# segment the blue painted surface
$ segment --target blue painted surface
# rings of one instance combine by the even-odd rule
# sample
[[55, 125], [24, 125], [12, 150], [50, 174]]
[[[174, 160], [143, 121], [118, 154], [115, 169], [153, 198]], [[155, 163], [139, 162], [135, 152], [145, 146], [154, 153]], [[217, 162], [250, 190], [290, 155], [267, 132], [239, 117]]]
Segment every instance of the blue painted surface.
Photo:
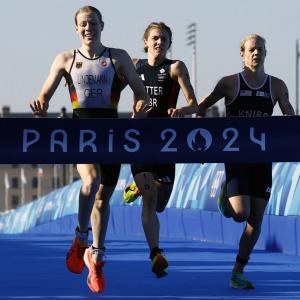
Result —
[[256, 250], [251, 257], [247, 270], [247, 275], [257, 289], [249, 291], [239, 291], [231, 289], [229, 285], [231, 269], [236, 253], [235, 247], [196, 241], [184, 241], [176, 239], [162, 239], [161, 245], [164, 249], [170, 264], [168, 276], [161, 279], [154, 277], [152, 273], [147, 246], [143, 238], [135, 238], [127, 236], [116, 237], [107, 241], [107, 261], [104, 269], [107, 282], [107, 289], [100, 295], [96, 295], [90, 292], [86, 284], [87, 269], [80, 275], [69, 273], [65, 266], [65, 255], [73, 237], [69, 235], [41, 235], [32, 235], [27, 234], [19, 235], [0, 235], [0, 242], [1, 247], [0, 256], [1, 273], [0, 280], [0, 299], [87, 299], [196, 299], [273, 300], [300, 299], [300, 261], [293, 256]]

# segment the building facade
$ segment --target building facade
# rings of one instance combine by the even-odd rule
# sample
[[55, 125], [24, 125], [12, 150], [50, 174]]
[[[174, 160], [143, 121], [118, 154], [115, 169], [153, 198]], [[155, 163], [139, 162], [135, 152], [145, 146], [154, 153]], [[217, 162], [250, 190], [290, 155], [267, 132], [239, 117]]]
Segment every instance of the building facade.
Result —
[[71, 164], [66, 165], [58, 164], [44, 164], [40, 165], [34, 164], [16, 164], [10, 165], [2, 164], [0, 167], [0, 212], [14, 209], [21, 205], [29, 202], [49, 193], [54, 190], [79, 179], [79, 176], [75, 167]]

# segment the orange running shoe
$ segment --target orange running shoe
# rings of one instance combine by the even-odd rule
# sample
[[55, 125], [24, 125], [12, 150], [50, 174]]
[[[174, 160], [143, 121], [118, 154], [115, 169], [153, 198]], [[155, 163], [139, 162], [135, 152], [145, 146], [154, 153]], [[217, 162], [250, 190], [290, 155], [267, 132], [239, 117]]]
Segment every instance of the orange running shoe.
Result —
[[104, 251], [100, 249], [96, 248], [97, 249], [92, 249], [92, 246], [85, 251], [84, 260], [85, 263], [89, 270], [89, 273], [87, 277], [87, 284], [91, 291], [97, 293], [98, 293], [102, 292], [105, 288], [105, 278], [104, 273], [102, 269], [105, 263], [104, 261], [100, 261], [96, 263], [93, 261], [92, 256], [96, 254], [96, 255], [100, 255], [102, 258], [104, 255]]
[[152, 272], [159, 278], [163, 277], [167, 275], [168, 262], [164, 255], [162, 254], [163, 250], [156, 247], [151, 251], [150, 256], [150, 257], [152, 261]]
[[75, 273], [79, 274], [83, 271], [84, 267], [84, 259], [83, 259], [86, 248], [88, 248], [88, 232], [80, 232], [78, 228], [78, 226], [75, 231], [75, 236], [73, 240], [72, 245], [67, 254], [66, 259], [66, 265], [69, 271]]

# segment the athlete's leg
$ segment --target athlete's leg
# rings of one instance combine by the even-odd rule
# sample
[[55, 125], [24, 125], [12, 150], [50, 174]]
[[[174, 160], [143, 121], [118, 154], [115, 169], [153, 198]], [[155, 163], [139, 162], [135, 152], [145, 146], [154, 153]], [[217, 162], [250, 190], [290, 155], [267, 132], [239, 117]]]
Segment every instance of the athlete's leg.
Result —
[[272, 163], [263, 163], [261, 164], [253, 164], [249, 165], [248, 171], [250, 175], [249, 178], [249, 191], [251, 191], [251, 206], [249, 218], [247, 220], [247, 224], [240, 241], [239, 250], [236, 263], [233, 270], [238, 270], [242, 271], [259, 237], [260, 233], [262, 220], [263, 220], [264, 212], [268, 202], [272, 185]]
[[119, 175], [121, 166], [118, 164], [114, 164], [108, 165], [102, 164], [99, 165], [101, 177], [100, 185], [95, 195], [95, 201], [92, 212], [91, 219], [92, 228], [93, 234], [93, 247], [98, 248], [104, 248], [105, 239], [110, 213], [110, 206], [109, 201], [113, 193], [118, 180]]
[[157, 195], [157, 187], [155, 182], [154, 175], [150, 172], [144, 172], [135, 175], [134, 178], [136, 184], [142, 196], [143, 203], [142, 212], [142, 223], [146, 238], [150, 251], [159, 245], [159, 221], [156, 213]]
[[106, 186], [101, 184], [97, 192], [95, 197], [95, 201], [91, 216], [91, 220], [93, 236], [93, 247], [98, 248], [104, 248], [104, 245], [107, 228], [108, 223], [110, 214], [110, 208], [109, 201], [113, 193], [115, 186]]
[[104, 271], [103, 273], [105, 249], [104, 244], [109, 217], [110, 211], [109, 200], [114, 190], [114, 187], [110, 187], [100, 184], [99, 190], [97, 192], [95, 197], [95, 201], [92, 212], [91, 217], [92, 232], [93, 236], [93, 241], [92, 245], [85, 253], [84, 259], [85, 263], [89, 270], [87, 280], [87, 284], [92, 292], [100, 292], [104, 290], [106, 285], [105, 280]]
[[[248, 165], [230, 164], [225, 165], [226, 175], [226, 193], [229, 198], [227, 204], [224, 208], [225, 216], [231, 216], [237, 222], [243, 222], [247, 220], [250, 216], [251, 204], [249, 194], [250, 185], [249, 174], [250, 174]], [[246, 278], [242, 272], [239, 272], [234, 269], [232, 272], [232, 276], [230, 282], [230, 286], [234, 288], [241, 289], [249, 289], [253, 288], [252, 283]], [[237, 255], [237, 262], [245, 264], [246, 260]]]
[[250, 209], [251, 205], [250, 202], [250, 197], [246, 195], [236, 195], [238, 196], [234, 196], [230, 197], [227, 206], [227, 213], [237, 222], [243, 222], [247, 220], [250, 214]]
[[135, 173], [134, 179], [139, 190], [142, 196], [143, 201], [142, 214], [142, 222], [147, 242], [149, 247], [150, 253], [150, 258], [152, 262], [152, 272], [159, 278], [167, 275], [168, 262], [162, 253], [163, 250], [159, 248], [159, 232], [160, 226], [156, 211], [158, 193], [157, 195], [157, 188], [153, 173], [149, 172], [142, 172], [140, 173]]
[[99, 169], [96, 164], [78, 164], [77, 167], [78, 172], [82, 180], [82, 185], [79, 196], [79, 208], [78, 215], [79, 231], [84, 232], [88, 231], [88, 228], [91, 214], [95, 199], [95, 196], [98, 190], [100, 182], [100, 178]]
[[103, 272], [105, 248], [104, 244], [110, 212], [110, 208], [109, 201], [116, 185], [119, 175], [120, 169], [120, 165], [99, 165], [101, 177], [100, 185], [95, 195], [95, 200], [91, 216], [91, 221], [93, 237], [93, 244], [85, 253], [84, 259], [85, 263], [89, 270], [89, 273], [87, 279], [87, 283], [90, 289], [94, 292], [100, 292], [104, 290], [105, 286], [105, 277]]
[[227, 211], [233, 218], [236, 222], [240, 222], [247, 221], [247, 224], [242, 235], [240, 239], [239, 249], [234, 266], [232, 272], [232, 277], [230, 281], [230, 286], [237, 289], [252, 289], [253, 287], [252, 283], [244, 276], [243, 272], [244, 268], [248, 261], [250, 253], [251, 253], [256, 242], [258, 237], [257, 231], [253, 229], [260, 227], [257, 222], [255, 226], [253, 226], [252, 217], [253, 210], [252, 200], [249, 196], [243, 195], [231, 197], [230, 196], [227, 207]]
[[[269, 197], [272, 184], [272, 164], [244, 164], [242, 165], [232, 165], [226, 166], [226, 171], [229, 176], [229, 183], [227, 186], [227, 191], [231, 197], [229, 201], [228, 211], [232, 210], [234, 219], [237, 221], [247, 221], [246, 226], [240, 240], [238, 254], [232, 271], [231, 286], [240, 289], [254, 288], [252, 284], [243, 274], [244, 269], [248, 261], [250, 255], [259, 237], [264, 213]], [[245, 195], [251, 195], [249, 196], [242, 196], [239, 200], [236, 194]]]
[[225, 202], [225, 208], [224, 210], [226, 215], [233, 218], [237, 222], [243, 222], [247, 220], [250, 214], [250, 199], [249, 194], [250, 186], [250, 182], [249, 178], [250, 174], [249, 165], [247, 164], [225, 164], [226, 182], [226, 196], [230, 200]]
[[96, 193], [98, 189], [99, 183], [99, 172], [96, 165], [88, 164], [77, 165], [77, 168], [82, 180], [82, 185], [79, 196], [78, 225], [75, 232], [75, 236], [73, 240], [72, 245], [69, 250], [66, 257], [66, 265], [69, 270], [74, 273], [81, 273], [84, 268], [84, 262], [83, 258], [85, 250], [88, 246], [88, 228], [91, 212], [94, 202]]
[[246, 263], [249, 258], [252, 251], [259, 237], [261, 230], [261, 226], [264, 214], [265, 209], [268, 203], [268, 201], [264, 199], [256, 197], [251, 197], [251, 211], [244, 231], [240, 239], [238, 255], [241, 259], [237, 259], [237, 260], [233, 268], [233, 272], [243, 272]]

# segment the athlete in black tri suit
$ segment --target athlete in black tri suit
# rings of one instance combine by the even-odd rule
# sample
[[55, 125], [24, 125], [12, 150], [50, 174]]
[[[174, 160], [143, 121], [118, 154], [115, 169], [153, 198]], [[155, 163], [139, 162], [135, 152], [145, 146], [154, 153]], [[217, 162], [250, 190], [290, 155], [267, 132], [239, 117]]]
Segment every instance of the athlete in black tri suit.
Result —
[[[61, 53], [56, 57], [51, 67], [49, 76], [45, 82], [37, 99], [30, 106], [35, 116], [46, 116], [49, 102], [61, 80], [64, 77], [68, 85], [73, 109], [73, 118], [116, 118], [120, 94], [124, 86], [128, 83], [136, 96], [138, 108], [137, 117], [145, 117], [145, 109], [150, 100], [127, 52], [121, 49], [106, 48], [101, 42], [101, 35], [104, 25], [101, 13], [95, 8], [91, 6], [86, 6], [79, 9], [75, 15], [75, 28], [81, 42], [81, 48]], [[70, 271], [76, 273], [82, 273], [85, 263], [89, 269], [87, 284], [93, 292], [101, 292], [105, 286], [105, 281], [102, 269], [104, 262], [104, 255], [105, 249], [104, 244], [109, 215], [109, 200], [114, 190], [118, 179], [120, 168], [119, 164], [110, 165], [104, 164], [99, 165], [93, 164], [78, 164], [77, 168], [82, 180], [82, 186], [80, 191], [79, 200], [78, 225], [75, 232], [75, 237], [66, 259], [67, 266]], [[92, 226], [93, 242], [90, 248], [85, 251], [88, 246], [88, 228], [90, 217]]]
[[[194, 92], [190, 82], [189, 75], [186, 67], [182, 61], [176, 60], [171, 60], [166, 58], [167, 53], [172, 41], [172, 33], [170, 28], [163, 23], [158, 23], [152, 22], [146, 29], [144, 33], [144, 49], [147, 54], [147, 59], [138, 59], [134, 60], [137, 72], [142, 80], [147, 92], [150, 97], [150, 103], [151, 111], [146, 115], [151, 118], [180, 117], [198, 112], [198, 107]], [[131, 184], [125, 192], [124, 199], [128, 198], [126, 193], [131, 193], [132, 190], [141, 195], [143, 200], [142, 217], [142, 222], [145, 234], [150, 250], [150, 257], [152, 261], [152, 270], [159, 278], [167, 274], [165, 270], [168, 265], [166, 258], [162, 254], [162, 249], [159, 248], [159, 221], [156, 212], [162, 212], [165, 208], [169, 199], [173, 186], [175, 174], [175, 164], [135, 164], [130, 167], [136, 184]], [[177, 101], [180, 88], [181, 88], [188, 104], [180, 108], [176, 108]]]
[[[240, 73], [224, 77], [218, 82], [215, 88], [210, 95], [204, 98], [199, 105], [199, 116], [205, 116], [205, 109], [211, 106], [221, 99], [225, 97], [226, 116], [251, 117], [267, 117], [272, 115], [275, 104], [278, 103], [283, 114], [286, 115], [294, 115], [294, 111], [289, 101], [288, 90], [284, 82], [278, 78], [266, 74], [264, 70], [264, 63], [266, 54], [265, 39], [258, 35], [252, 34], [244, 38], [240, 45], [241, 56], [244, 64], [244, 70]], [[240, 240], [239, 249], [232, 272], [232, 276], [230, 284], [233, 288], [244, 289], [254, 288], [252, 284], [243, 274], [243, 270], [256, 243], [259, 238], [264, 212], [270, 196], [272, 185], [272, 163], [246, 164], [237, 164], [225, 163], [226, 182], [223, 195], [218, 199], [218, 206], [221, 213], [227, 217], [231, 217], [237, 222], [241, 222], [246, 221], [246, 226]]]

